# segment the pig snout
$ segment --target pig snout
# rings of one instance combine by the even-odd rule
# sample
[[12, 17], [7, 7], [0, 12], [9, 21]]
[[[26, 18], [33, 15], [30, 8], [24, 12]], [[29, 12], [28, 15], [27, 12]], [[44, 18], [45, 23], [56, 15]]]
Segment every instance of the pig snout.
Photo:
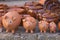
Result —
[[11, 21], [13, 20], [10, 20], [6, 22], [6, 26], [11, 26], [13, 22]]
[[14, 22], [12, 20], [8, 20], [7, 23], [9, 25], [10, 25]]
[[9, 24], [12, 24], [12, 21], [10, 19]]

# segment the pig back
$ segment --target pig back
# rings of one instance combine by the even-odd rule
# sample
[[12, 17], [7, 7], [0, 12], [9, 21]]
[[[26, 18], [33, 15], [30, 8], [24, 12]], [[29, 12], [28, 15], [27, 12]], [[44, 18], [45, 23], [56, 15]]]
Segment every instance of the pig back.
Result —
[[35, 18], [28, 16], [30, 17], [26, 17], [26, 21], [27, 20], [35, 24], [36, 24], [36, 22]]

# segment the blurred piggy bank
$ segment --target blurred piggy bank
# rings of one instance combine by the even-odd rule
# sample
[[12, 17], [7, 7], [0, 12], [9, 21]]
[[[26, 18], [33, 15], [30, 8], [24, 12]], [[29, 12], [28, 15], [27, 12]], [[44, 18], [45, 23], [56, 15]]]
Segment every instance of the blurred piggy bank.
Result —
[[50, 22], [49, 26], [51, 34], [53, 31], [55, 34], [56, 30], [56, 24], [54, 22]]
[[26, 30], [26, 32], [30, 31], [32, 34], [34, 29], [35, 29], [36, 25], [36, 21], [33, 17], [29, 16], [23, 19], [23, 25]]
[[38, 25], [39, 25], [40, 32], [42, 33], [43, 31], [45, 34], [48, 28], [48, 24], [49, 24], [46, 20], [45, 22], [45, 18], [44, 20], [40, 21]]
[[6, 29], [6, 33], [7, 32], [11, 31], [13, 34], [18, 27], [21, 21], [21, 15], [19, 15], [16, 11], [12, 11], [7, 13], [2, 17], [2, 22], [5, 29]]

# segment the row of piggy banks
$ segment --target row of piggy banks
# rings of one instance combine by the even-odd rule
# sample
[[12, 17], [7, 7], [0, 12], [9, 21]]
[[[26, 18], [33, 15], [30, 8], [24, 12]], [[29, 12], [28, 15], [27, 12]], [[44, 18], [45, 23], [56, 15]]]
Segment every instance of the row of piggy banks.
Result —
[[[6, 32], [10, 32], [11, 31], [13, 33], [15, 33], [16, 29], [18, 28], [21, 23], [21, 19], [23, 23], [23, 26], [26, 30], [27, 33], [30, 31], [32, 34], [34, 29], [35, 30], [37, 23], [36, 19], [33, 17], [29, 15], [23, 15], [23, 16], [17, 12], [15, 11], [11, 11], [7, 12], [4, 16], [1, 17], [2, 24], [3, 26], [6, 30]], [[56, 23], [52, 21], [51, 23], [50, 21], [50, 23], [46, 21], [46, 18], [43, 18], [43, 20], [41, 20], [38, 22], [38, 26], [40, 30], [40, 32], [42, 32], [46, 33], [46, 32], [48, 29], [49, 27], [50, 31], [50, 32], [54, 32], [55, 34], [56, 30], [56, 26], [57, 27]], [[60, 21], [58, 24], [58, 29], [60, 29]], [[1, 23], [0, 25], [1, 26]], [[0, 27], [0, 28], [1, 28], [2, 27]]]

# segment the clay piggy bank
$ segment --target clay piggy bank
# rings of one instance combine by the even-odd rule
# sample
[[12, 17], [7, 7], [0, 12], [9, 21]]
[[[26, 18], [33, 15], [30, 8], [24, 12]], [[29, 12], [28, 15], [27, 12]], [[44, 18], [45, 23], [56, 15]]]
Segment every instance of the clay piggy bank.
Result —
[[50, 33], [54, 32], [55, 34], [56, 30], [56, 24], [54, 22], [50, 22], [49, 27], [50, 29]]
[[58, 24], [58, 28], [60, 31], [60, 21]]
[[40, 32], [42, 33], [43, 31], [45, 34], [48, 28], [48, 22], [44, 20], [46, 19], [44, 17], [43, 20], [39, 22], [38, 26], [39, 25]]
[[36, 20], [32, 17], [28, 17], [30, 16], [26, 17], [27, 18], [23, 19], [23, 25], [26, 30], [26, 32], [30, 31], [32, 34], [34, 29], [35, 29], [36, 25]]
[[6, 33], [7, 32], [11, 31], [13, 34], [18, 27], [21, 21], [21, 15], [19, 15], [16, 11], [12, 11], [7, 13], [2, 17], [2, 22], [5, 29], [6, 29]]

